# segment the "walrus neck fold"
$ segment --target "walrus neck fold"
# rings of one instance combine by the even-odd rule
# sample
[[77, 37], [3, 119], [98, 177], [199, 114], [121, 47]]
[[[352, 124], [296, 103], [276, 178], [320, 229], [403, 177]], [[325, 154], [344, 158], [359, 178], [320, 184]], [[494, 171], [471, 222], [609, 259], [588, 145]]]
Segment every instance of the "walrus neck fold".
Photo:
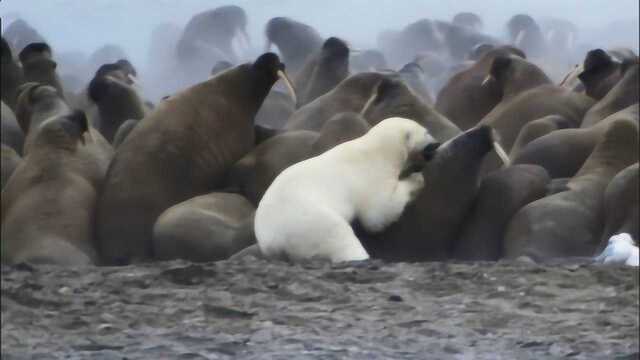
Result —
[[[613, 122], [607, 130], [601, 142], [598, 144], [575, 177], [576, 181], [580, 181], [580, 177], [586, 177], [594, 173], [601, 173], [609, 178], [613, 178], [619, 171], [633, 163], [638, 161], [638, 146], [639, 137], [638, 124], [632, 120], [626, 119], [621, 119]], [[574, 183], [573, 179], [570, 183]]]

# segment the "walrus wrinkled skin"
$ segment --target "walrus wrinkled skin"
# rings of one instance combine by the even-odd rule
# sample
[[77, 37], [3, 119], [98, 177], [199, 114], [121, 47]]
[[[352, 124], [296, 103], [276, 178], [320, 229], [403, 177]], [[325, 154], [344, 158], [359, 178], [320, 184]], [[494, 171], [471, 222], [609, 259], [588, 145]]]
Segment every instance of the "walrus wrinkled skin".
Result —
[[265, 97], [284, 69], [277, 55], [267, 52], [251, 64], [243, 64], [187, 89], [161, 102], [152, 113], [140, 121], [119, 147], [108, 171], [98, 208], [97, 234], [100, 253], [106, 263], [117, 264], [153, 258], [152, 227], [158, 216], [169, 207], [195, 196], [211, 192], [223, 184], [224, 178], [231, 166], [254, 146], [254, 118]]

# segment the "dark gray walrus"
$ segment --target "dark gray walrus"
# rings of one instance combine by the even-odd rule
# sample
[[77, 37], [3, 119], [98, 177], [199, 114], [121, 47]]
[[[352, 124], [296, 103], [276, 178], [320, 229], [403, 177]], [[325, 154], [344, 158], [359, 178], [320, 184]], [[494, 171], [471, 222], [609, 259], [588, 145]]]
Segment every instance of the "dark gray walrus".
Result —
[[482, 182], [473, 206], [462, 226], [461, 233], [456, 242], [453, 252], [453, 258], [463, 260], [472, 260], [495, 261], [502, 257], [502, 240], [509, 221], [518, 210], [527, 204], [545, 196], [546, 187], [550, 179], [543, 167], [532, 165], [514, 165], [499, 170], [483, 178]]
[[449, 258], [463, 222], [472, 205], [478, 190], [481, 160], [492, 148], [493, 139], [491, 130], [487, 125], [468, 130], [440, 146], [433, 159], [426, 163], [422, 171], [425, 181], [424, 189], [413, 203], [408, 205], [400, 219], [379, 234], [365, 234], [361, 237], [365, 248], [373, 258], [379, 258], [392, 261], [415, 261], [444, 260]]

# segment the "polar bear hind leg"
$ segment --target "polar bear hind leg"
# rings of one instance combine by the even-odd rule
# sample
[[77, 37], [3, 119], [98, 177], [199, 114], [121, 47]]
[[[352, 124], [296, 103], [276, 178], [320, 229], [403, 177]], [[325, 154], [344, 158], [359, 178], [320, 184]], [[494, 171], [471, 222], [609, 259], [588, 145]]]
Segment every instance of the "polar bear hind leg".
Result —
[[307, 209], [302, 217], [301, 213], [295, 218], [289, 218], [285, 221], [269, 224], [276, 232], [270, 233], [262, 231], [261, 225], [256, 228], [260, 247], [267, 257], [285, 257], [292, 261], [300, 261], [315, 258], [330, 260], [334, 262], [367, 260], [369, 256], [347, 221], [337, 214], [328, 210], [317, 208], [311, 211]]

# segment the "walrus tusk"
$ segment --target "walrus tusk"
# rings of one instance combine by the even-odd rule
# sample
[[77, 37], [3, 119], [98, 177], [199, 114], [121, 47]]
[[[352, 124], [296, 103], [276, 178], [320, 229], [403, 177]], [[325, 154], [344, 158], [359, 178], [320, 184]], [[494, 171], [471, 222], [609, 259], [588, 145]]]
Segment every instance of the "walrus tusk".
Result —
[[514, 45], [519, 48], [523, 39], [525, 34], [525, 30], [520, 30], [517, 35], [514, 42]]
[[496, 152], [497, 155], [499, 156], [503, 163], [505, 167], [506, 167], [510, 166], [511, 162], [510, 158], [509, 157], [504, 149], [501, 145], [498, 140], [498, 135], [496, 131], [492, 129], [492, 137], [491, 135], [493, 147]]
[[378, 88], [379, 84], [377, 85], [374, 91], [363, 107], [360, 112], [360, 115], [364, 117], [364, 115], [368, 109], [374, 101], [378, 95]]
[[556, 30], [554, 29], [552, 29], [547, 33], [546, 40], [549, 44], [550, 43], [552, 42], [555, 36]]
[[139, 85], [139, 81], [135, 75], [131, 74], [127, 74], [128, 79], [135, 85]]
[[246, 30], [247, 29], [242, 29], [241, 32], [241, 36], [244, 41], [245, 51], [249, 51], [251, 46], [251, 41], [249, 35]]
[[495, 78], [490, 74], [488, 74], [484, 79], [481, 84], [481, 88], [482, 87], [486, 86], [489, 82], [493, 80]]
[[297, 96], [294, 88], [291, 82], [285, 72], [281, 70], [277, 70], [277, 75], [282, 79], [286, 86], [293, 100], [294, 104], [297, 104]]
[[505, 167], [506, 167], [510, 166], [511, 162], [508, 155], [506, 153], [502, 146], [501, 146], [499, 142], [495, 141], [493, 141], [493, 145], [496, 152], [502, 161]]
[[89, 128], [86, 132], [86, 133], [88, 136], [89, 142], [94, 143], [95, 141], [95, 140], [91, 132], [91, 128]]

